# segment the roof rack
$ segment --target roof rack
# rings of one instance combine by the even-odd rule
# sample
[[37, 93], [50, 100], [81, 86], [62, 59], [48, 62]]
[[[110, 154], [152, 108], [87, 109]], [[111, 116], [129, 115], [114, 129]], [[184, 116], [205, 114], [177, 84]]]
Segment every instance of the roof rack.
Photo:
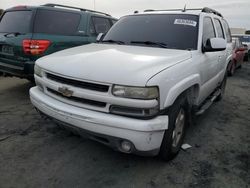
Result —
[[221, 17], [223, 17], [221, 13], [213, 9], [206, 7], [205, 6], [202, 10], [202, 12], [208, 13], [212, 13]]
[[88, 12], [96, 13], [105, 15], [110, 17], [112, 16], [106, 13], [93, 10], [80, 8], [76, 7], [63, 5], [57, 4], [52, 4], [48, 3], [50, 4], [45, 4], [41, 6], [52, 7], [60, 7], [72, 9], [76, 9], [81, 11]]
[[184, 12], [189, 11], [196, 11], [198, 10], [202, 12], [208, 13], [212, 13], [221, 17], [223, 17], [222, 14], [215, 10], [207, 7], [201, 8], [186, 9], [186, 7], [183, 8], [185, 9], [171, 9], [159, 10], [147, 9], [149, 10], [144, 10], [144, 12], [148, 12], [159, 11], [180, 11]]

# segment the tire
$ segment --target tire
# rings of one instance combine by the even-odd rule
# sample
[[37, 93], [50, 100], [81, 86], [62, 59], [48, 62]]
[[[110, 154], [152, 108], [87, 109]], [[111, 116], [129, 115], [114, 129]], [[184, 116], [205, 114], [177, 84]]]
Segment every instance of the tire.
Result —
[[176, 101], [170, 109], [168, 113], [169, 118], [169, 122], [168, 129], [165, 131], [159, 155], [163, 160], [168, 161], [174, 158], [179, 152], [183, 143], [188, 122], [188, 114], [189, 114], [187, 101], [185, 97], [180, 97], [180, 98], [176, 100]]
[[247, 62], [248, 62], [249, 59], [248, 54], [248, 52], [244, 57], [244, 61]]
[[34, 77], [28, 77], [27, 80], [33, 84], [35, 84], [35, 80]]
[[221, 88], [221, 92], [216, 99], [216, 101], [221, 101], [223, 99], [226, 87], [227, 79], [227, 74], [225, 74], [224, 78], [220, 86], [219, 87], [220, 90]]

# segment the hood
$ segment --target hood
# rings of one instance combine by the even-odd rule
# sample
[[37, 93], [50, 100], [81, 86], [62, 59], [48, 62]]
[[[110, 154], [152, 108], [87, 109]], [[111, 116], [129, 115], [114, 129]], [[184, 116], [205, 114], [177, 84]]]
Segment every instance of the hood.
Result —
[[48, 71], [71, 77], [79, 79], [112, 84], [116, 84], [136, 86], [145, 86], [148, 80], [153, 76], [161, 71], [192, 57], [190, 51], [149, 47], [133, 46], [119, 45], [107, 44], [90, 44], [88, 45], [80, 46], [65, 50], [43, 57], [36, 61], [39, 66]]

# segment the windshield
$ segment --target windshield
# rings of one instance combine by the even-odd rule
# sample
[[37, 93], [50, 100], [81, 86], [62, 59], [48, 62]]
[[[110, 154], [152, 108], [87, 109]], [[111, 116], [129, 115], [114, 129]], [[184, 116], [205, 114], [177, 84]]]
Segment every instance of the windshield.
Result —
[[11, 12], [6, 12], [3, 16], [0, 22], [0, 32], [5, 33], [17, 32], [22, 33], [28, 33], [30, 30], [30, 24], [32, 16], [32, 11], [9, 11]]
[[[144, 45], [156, 47], [162, 47], [159, 44], [167, 46], [167, 48], [171, 48], [184, 50], [189, 49], [193, 50], [197, 49], [198, 31], [198, 16], [194, 15], [176, 14], [157, 14], [152, 14], [148, 15], [142, 15], [128, 16], [121, 19], [114, 25], [106, 35], [102, 41], [118, 41], [122, 42], [127, 45]], [[158, 45], [153, 45], [157, 43]]]

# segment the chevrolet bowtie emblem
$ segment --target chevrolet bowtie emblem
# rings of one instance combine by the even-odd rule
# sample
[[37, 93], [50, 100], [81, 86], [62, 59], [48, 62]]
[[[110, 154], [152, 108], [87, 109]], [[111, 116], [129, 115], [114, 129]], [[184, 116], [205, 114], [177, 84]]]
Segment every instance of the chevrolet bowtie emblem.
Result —
[[58, 88], [58, 92], [60, 92], [63, 96], [67, 97], [71, 97], [73, 95], [73, 91], [68, 89], [67, 87], [60, 87]]

